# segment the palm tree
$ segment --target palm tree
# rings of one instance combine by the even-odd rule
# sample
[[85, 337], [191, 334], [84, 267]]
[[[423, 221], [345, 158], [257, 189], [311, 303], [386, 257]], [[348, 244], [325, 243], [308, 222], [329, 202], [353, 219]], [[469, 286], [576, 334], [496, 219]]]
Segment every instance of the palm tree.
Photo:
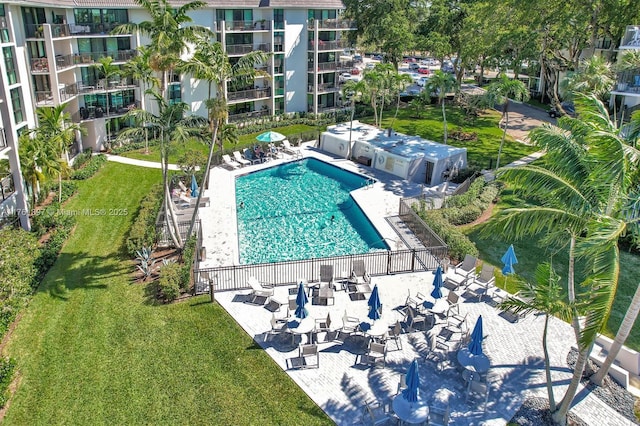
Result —
[[193, 20], [189, 17], [188, 13], [202, 8], [207, 4], [199, 0], [192, 1], [176, 8], [172, 7], [167, 0], [136, 0], [137, 4], [141, 6], [150, 16], [150, 20], [137, 23], [128, 23], [117, 26], [111, 33], [116, 34], [129, 34], [138, 33], [150, 39], [149, 50], [149, 64], [152, 69], [161, 74], [160, 92], [163, 97], [168, 98], [167, 87], [179, 62], [179, 58], [189, 50], [189, 45], [197, 43], [201, 39], [209, 40], [215, 35], [205, 27], [191, 24]]
[[[218, 129], [228, 120], [228, 108], [225, 95], [227, 82], [236, 85], [244, 86], [253, 82], [256, 76], [262, 73], [255, 69], [256, 65], [264, 63], [268, 60], [268, 56], [262, 51], [254, 51], [242, 56], [233, 66], [228, 56], [219, 42], [212, 43], [201, 39], [191, 60], [180, 62], [179, 68], [183, 73], [191, 74], [196, 78], [207, 81], [209, 97], [206, 102], [209, 118], [210, 131], [212, 136], [204, 175], [200, 187], [204, 188], [208, 180], [214, 151], [218, 137]], [[200, 190], [198, 196], [187, 235], [187, 240], [191, 235], [193, 231], [199, 210], [200, 202], [204, 191]], [[211, 85], [215, 85], [217, 98], [211, 98]], [[221, 142], [220, 150], [224, 149]]]
[[[574, 397], [592, 345], [607, 318], [612, 305], [618, 281], [619, 265], [617, 242], [625, 230], [629, 220], [624, 213], [625, 200], [638, 169], [639, 152], [625, 143], [610, 120], [605, 106], [593, 96], [578, 95], [575, 103], [581, 119], [565, 116], [558, 120], [559, 128], [546, 124], [530, 132], [530, 140], [536, 147], [548, 151], [544, 167], [530, 164], [501, 170], [497, 176], [511, 184], [520, 196], [536, 198], [538, 205], [503, 210], [487, 229], [517, 238], [544, 233], [542, 245], [563, 247], [569, 242], [568, 297], [574, 309], [572, 322], [579, 348], [579, 355], [572, 380], [559, 406], [553, 416], [555, 421], [564, 423], [570, 404]], [[586, 309], [584, 326], [577, 320], [579, 316], [574, 275], [574, 264], [577, 257], [586, 259], [591, 270], [584, 284], [590, 288], [584, 296]]]
[[40, 184], [44, 182], [46, 178], [43, 172], [41, 166], [43, 162], [50, 161], [50, 157], [52, 151], [42, 139], [35, 137], [31, 137], [30, 133], [25, 133], [19, 137], [19, 156], [21, 169], [25, 182], [27, 182], [31, 193], [32, 201], [32, 209], [36, 204], [36, 193]]
[[173, 207], [169, 186], [168, 157], [173, 142], [185, 142], [189, 140], [202, 140], [201, 128], [207, 122], [202, 117], [196, 116], [183, 117], [189, 106], [182, 102], [170, 103], [158, 92], [150, 90], [146, 93], [155, 100], [158, 106], [158, 113], [154, 114], [146, 110], [140, 109], [134, 109], [126, 113], [124, 118], [131, 118], [139, 122], [143, 122], [148, 125], [143, 128], [136, 127], [124, 130], [118, 137], [123, 139], [143, 137], [147, 127], [153, 130], [159, 134], [164, 193], [164, 203], [165, 217], [170, 236], [176, 247], [183, 247], [184, 243], [178, 229], [177, 219]]
[[62, 186], [61, 182], [63, 175], [68, 174], [69, 169], [67, 161], [67, 147], [75, 141], [76, 133], [85, 131], [86, 130], [77, 123], [72, 122], [70, 115], [64, 111], [68, 104], [62, 104], [55, 107], [43, 107], [36, 110], [39, 127], [34, 130], [39, 138], [46, 141], [53, 146], [60, 164], [57, 168], [57, 172], [59, 187], [59, 202], [61, 202]]
[[[141, 109], [146, 109], [146, 98], [144, 95], [147, 91], [147, 89], [152, 89], [160, 86], [160, 81], [155, 75], [149, 64], [151, 53], [149, 49], [141, 45], [138, 49], [139, 54], [125, 64], [123, 72], [133, 79], [139, 81], [142, 85]], [[145, 154], [149, 154], [148, 145], [148, 133], [146, 129], [146, 123], [142, 123], [145, 128]]]
[[456, 81], [454, 76], [437, 69], [429, 79], [425, 86], [425, 92], [430, 95], [432, 93], [437, 93], [442, 109], [444, 129], [444, 144], [446, 144], [448, 136], [445, 106], [445, 101], [447, 93], [448, 93], [456, 87]]
[[487, 87], [486, 96], [490, 105], [502, 104], [502, 116], [501, 121], [503, 124], [503, 131], [496, 164], [496, 169], [500, 168], [500, 159], [505, 140], [509, 122], [509, 115], [510, 97], [517, 101], [525, 101], [529, 99], [529, 92], [525, 84], [517, 79], [509, 79], [503, 72]]
[[351, 158], [352, 143], [351, 136], [356, 108], [355, 106], [357, 102], [361, 101], [363, 96], [367, 89], [366, 86], [366, 82], [363, 80], [358, 81], [350, 80], [343, 85], [342, 90], [342, 98], [351, 101], [350, 131], [349, 143], [348, 146], [347, 158]]
[[615, 83], [614, 73], [609, 62], [601, 56], [595, 55], [587, 59], [581, 61], [578, 70], [573, 75], [562, 82], [562, 87], [571, 98], [574, 93], [592, 94], [601, 100], [608, 96]]
[[106, 102], [106, 113], [107, 117], [106, 121], [107, 133], [107, 140], [110, 145], [110, 128], [109, 109], [109, 91], [108, 93], [109, 86], [109, 82], [114, 78], [118, 78], [122, 72], [119, 66], [113, 64], [113, 58], [109, 56], [105, 57], [98, 58], [98, 64], [93, 65], [98, 69], [104, 80], [105, 81], [104, 86], [106, 90], [105, 92]]
[[413, 83], [413, 79], [407, 74], [401, 74], [397, 72], [392, 76], [392, 91], [396, 92], [397, 96], [396, 108], [394, 116], [389, 128], [393, 128], [393, 126], [397, 117], [400, 105], [400, 101], [401, 93], [409, 86]]
[[372, 70], [365, 70], [364, 72], [362, 81], [366, 87], [365, 95], [368, 99], [373, 109], [374, 115], [374, 125], [379, 126], [379, 119], [377, 109], [378, 98], [382, 91], [383, 86], [382, 75], [378, 70], [379, 64]]
[[522, 281], [516, 281], [515, 286], [516, 292], [521, 296], [518, 298], [510, 297], [499, 305], [499, 309], [511, 311], [515, 314], [537, 312], [544, 314], [545, 318], [542, 340], [543, 347], [547, 390], [549, 399], [550, 411], [554, 412], [556, 408], [550, 364], [547, 336], [549, 319], [554, 316], [569, 322], [573, 311], [571, 305], [567, 303], [567, 296], [564, 292], [560, 283], [560, 278], [555, 272], [549, 263], [542, 263], [536, 268], [535, 279], [536, 284], [532, 284]]

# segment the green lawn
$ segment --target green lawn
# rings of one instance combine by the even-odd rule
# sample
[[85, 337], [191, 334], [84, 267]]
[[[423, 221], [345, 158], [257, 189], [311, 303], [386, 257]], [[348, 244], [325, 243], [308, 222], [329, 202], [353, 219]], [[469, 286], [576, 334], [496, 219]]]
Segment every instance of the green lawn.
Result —
[[[500, 260], [507, 249], [509, 244], [513, 243], [519, 263], [514, 267], [518, 275], [533, 283], [535, 270], [538, 264], [547, 261], [551, 261], [556, 272], [564, 279], [565, 285], [568, 267], [568, 255], [566, 250], [558, 253], [552, 253], [548, 248], [538, 244], [538, 238], [516, 241], [507, 241], [495, 235], [488, 236], [482, 233], [483, 225], [466, 230], [469, 236], [479, 249], [481, 259], [485, 260], [501, 269], [503, 265]], [[638, 283], [637, 277], [640, 276], [640, 256], [625, 252], [620, 252], [620, 266], [621, 270], [617, 293], [614, 301], [614, 305], [604, 333], [610, 337], [614, 336], [629, 306]], [[507, 192], [501, 196], [500, 202], [496, 207], [494, 214], [501, 209], [517, 206], [522, 206], [523, 201], [518, 199]], [[631, 333], [626, 343], [630, 347], [636, 350], [640, 350], [640, 327], [635, 327]], [[581, 263], [577, 261], [576, 268], [577, 276], [575, 281], [580, 282], [583, 276]], [[498, 273], [497, 284], [504, 288], [505, 279], [502, 275]], [[507, 289], [513, 293], [513, 285], [509, 285], [509, 280], [507, 280]]]
[[[183, 144], [175, 145], [174, 150], [169, 159], [170, 163], [176, 163], [178, 159], [186, 151], [191, 149], [200, 151], [208, 156], [208, 145], [194, 141]], [[120, 154], [126, 157], [143, 160], [158, 162], [160, 161], [160, 154], [156, 146], [150, 147], [149, 154], [145, 154], [143, 150], [137, 150]], [[317, 129], [316, 127], [300, 124], [288, 126], [280, 127], [274, 130], [286, 136], [312, 131]], [[242, 149], [245, 147], [254, 145], [257, 142], [255, 138], [262, 132], [243, 135], [239, 136], [239, 140], [237, 145], [225, 144], [225, 150], [236, 149]]]
[[[461, 109], [446, 107], [447, 126], [449, 134], [460, 126], [464, 132], [475, 132], [478, 136], [477, 141], [457, 141], [449, 137], [447, 143], [454, 146], [467, 148], [467, 156], [468, 162], [481, 168], [488, 168], [490, 160], [495, 164], [502, 135], [502, 130], [497, 127], [501, 115], [494, 111], [488, 112], [470, 121]], [[442, 112], [440, 106], [428, 106], [419, 119], [414, 117], [415, 113], [409, 109], [401, 109], [393, 125], [394, 129], [401, 133], [415, 135], [438, 142], [443, 142], [444, 130]], [[502, 153], [501, 164], [507, 164], [523, 157], [535, 151], [533, 147], [522, 144], [507, 136]], [[384, 111], [382, 126], [384, 128], [390, 127], [395, 110]], [[372, 123], [373, 117], [361, 121]]]
[[[23, 315], [6, 348], [7, 354], [17, 360], [20, 383], [4, 419], [7, 424], [332, 424], [325, 415], [253, 341], [219, 305], [210, 303], [205, 296], [166, 306], [153, 303], [144, 284], [131, 281], [132, 263], [121, 256], [123, 240], [141, 198], [160, 177], [160, 171], [108, 163], [96, 177], [80, 183], [79, 192], [64, 209], [106, 209], [107, 216], [78, 216], [78, 226]], [[127, 209], [128, 215], [108, 215], [110, 209]]]

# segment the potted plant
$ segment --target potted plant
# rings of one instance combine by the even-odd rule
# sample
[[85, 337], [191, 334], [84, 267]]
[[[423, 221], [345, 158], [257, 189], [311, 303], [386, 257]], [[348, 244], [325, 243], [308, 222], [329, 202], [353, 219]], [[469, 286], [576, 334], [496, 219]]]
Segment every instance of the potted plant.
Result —
[[260, 22], [260, 28], [264, 30], [266, 26], [266, 20], [264, 19], [262, 19], [258, 22]]

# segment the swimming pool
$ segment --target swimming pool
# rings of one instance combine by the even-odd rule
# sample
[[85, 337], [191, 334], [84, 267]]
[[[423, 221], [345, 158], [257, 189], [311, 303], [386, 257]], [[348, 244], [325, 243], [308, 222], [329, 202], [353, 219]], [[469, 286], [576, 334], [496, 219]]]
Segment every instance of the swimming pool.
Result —
[[305, 159], [241, 176], [236, 179], [236, 194], [238, 226], [238, 238], [241, 264], [250, 264], [364, 253], [377, 250], [387, 250], [388, 246], [349, 193], [366, 185], [368, 178], [344, 170], [316, 159]]

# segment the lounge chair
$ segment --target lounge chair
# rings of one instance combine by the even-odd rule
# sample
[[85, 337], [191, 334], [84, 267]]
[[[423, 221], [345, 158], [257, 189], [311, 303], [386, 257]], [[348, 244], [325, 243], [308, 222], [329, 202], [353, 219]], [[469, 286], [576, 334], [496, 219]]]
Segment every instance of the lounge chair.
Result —
[[478, 297], [478, 301], [480, 301], [484, 295], [487, 295], [490, 287], [495, 284], [495, 267], [484, 262], [480, 275], [474, 278], [467, 286], [466, 292]]
[[320, 265], [320, 282], [321, 286], [324, 283], [328, 284], [330, 287], [334, 287], [333, 281], [334, 275], [333, 265], [330, 265], [326, 264], [324, 265]]
[[255, 156], [254, 152], [250, 149], [247, 148], [243, 150], [243, 157], [252, 164], [257, 164], [261, 163], [261, 160], [256, 157]]
[[282, 141], [283, 151], [297, 157], [301, 157], [302, 155], [300, 148], [291, 146], [290, 142], [286, 139]]
[[232, 169], [236, 169], [240, 167], [241, 165], [237, 162], [234, 160], [232, 160], [228, 154], [225, 154], [221, 156], [224, 164]]
[[362, 260], [354, 260], [352, 263], [352, 270], [351, 275], [348, 281], [355, 284], [365, 284], [365, 283], [369, 284], [371, 281], [370, 277], [365, 268], [364, 261]]
[[243, 158], [239, 151], [234, 151], [233, 154], [235, 161], [239, 163], [242, 166], [250, 165], [252, 163], [251, 162]]
[[[250, 277], [247, 282], [250, 286], [252, 290], [248, 297], [246, 303], [255, 304], [259, 304], [263, 305], [266, 301], [268, 299], [273, 296], [274, 292], [273, 287], [268, 287], [261, 283], [254, 277]], [[261, 303], [257, 303], [259, 299], [264, 299]]]
[[448, 276], [445, 281], [447, 288], [455, 290], [460, 286], [466, 284], [469, 279], [475, 277], [475, 271], [477, 262], [477, 258], [468, 254], [467, 253], [463, 262], [459, 264], [454, 267], [454, 273]]
[[182, 181], [180, 180], [178, 180], [178, 185], [183, 192], [185, 193], [189, 193], [189, 191]]

